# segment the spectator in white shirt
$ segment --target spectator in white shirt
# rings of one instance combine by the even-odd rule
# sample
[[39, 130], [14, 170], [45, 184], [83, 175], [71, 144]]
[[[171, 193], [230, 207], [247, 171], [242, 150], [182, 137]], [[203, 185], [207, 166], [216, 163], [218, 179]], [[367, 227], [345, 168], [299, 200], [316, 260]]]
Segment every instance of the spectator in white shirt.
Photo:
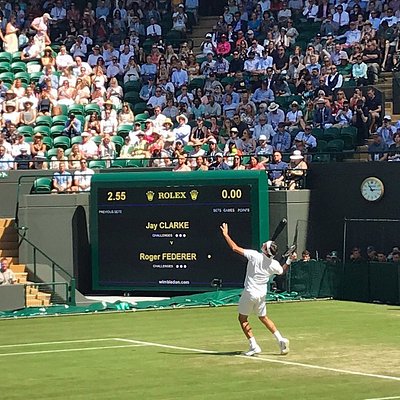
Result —
[[67, 52], [66, 48], [63, 44], [60, 48], [60, 52], [58, 54], [56, 58], [56, 65], [58, 70], [61, 70], [74, 65], [74, 61], [72, 57]]
[[107, 77], [110, 78], [117, 77], [122, 79], [124, 71], [124, 70], [120, 64], [118, 63], [118, 59], [117, 57], [113, 57], [112, 59], [112, 63], [107, 67]]

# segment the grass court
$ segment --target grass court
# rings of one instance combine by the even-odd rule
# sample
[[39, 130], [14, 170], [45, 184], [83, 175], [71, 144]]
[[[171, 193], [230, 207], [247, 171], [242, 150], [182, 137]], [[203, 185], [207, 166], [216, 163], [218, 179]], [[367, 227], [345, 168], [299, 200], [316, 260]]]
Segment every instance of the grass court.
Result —
[[268, 311], [283, 335], [289, 338], [291, 351], [288, 356], [279, 356], [277, 342], [254, 316], [251, 320], [255, 335], [263, 351], [259, 357], [247, 357], [240, 354], [249, 347], [238, 325], [236, 307], [203, 308], [132, 312], [8, 320], [0, 321], [1, 398], [5, 400], [20, 399], [49, 399], [100, 400], [104, 399], [217, 400], [287, 399], [296, 400], [381, 400], [400, 399], [400, 307], [384, 305], [330, 301], [269, 304]]

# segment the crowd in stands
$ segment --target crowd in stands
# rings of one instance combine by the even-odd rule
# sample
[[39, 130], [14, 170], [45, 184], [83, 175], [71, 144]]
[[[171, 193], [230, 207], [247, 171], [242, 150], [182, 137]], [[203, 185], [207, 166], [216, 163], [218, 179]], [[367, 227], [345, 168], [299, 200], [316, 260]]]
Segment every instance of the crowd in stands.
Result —
[[[202, 43], [198, 52], [194, 52], [188, 33], [198, 21], [198, 1], [134, 0], [100, 0], [95, 4], [87, 1], [55, 0], [10, 2], [0, 1], [0, 34], [3, 50], [0, 54], [0, 99], [1, 103], [0, 170], [17, 169], [54, 169], [61, 175], [69, 174], [68, 170], [99, 168], [133, 166], [168, 168], [178, 171], [220, 169], [264, 169], [268, 171], [270, 184], [296, 189], [310, 162], [319, 161], [319, 153], [330, 152], [337, 154], [369, 143], [368, 151], [372, 161], [400, 161], [400, 124], [392, 124], [391, 115], [385, 115], [381, 97], [374, 87], [383, 71], [399, 69], [400, 1], [328, 0], [229, 0]], [[55, 191], [85, 190], [77, 179], [59, 177]]]
[[[364, 253], [363, 253], [362, 249], [358, 246], [353, 247], [348, 257], [347, 262], [356, 263], [374, 262], [385, 263], [387, 262], [398, 263], [400, 262], [400, 248], [397, 246], [395, 246], [387, 253], [370, 245], [366, 249]], [[342, 262], [342, 261], [339, 257], [338, 251], [334, 250], [326, 255], [325, 260], [330, 263], [338, 264]], [[313, 258], [312, 253], [306, 249], [302, 252], [300, 261], [304, 262], [315, 261], [316, 258]]]

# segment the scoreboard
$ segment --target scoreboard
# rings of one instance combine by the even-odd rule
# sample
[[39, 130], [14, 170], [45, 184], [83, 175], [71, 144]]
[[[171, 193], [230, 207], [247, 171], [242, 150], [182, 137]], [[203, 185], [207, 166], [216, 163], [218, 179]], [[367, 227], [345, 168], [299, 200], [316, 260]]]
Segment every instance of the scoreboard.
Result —
[[96, 174], [92, 177], [90, 208], [90, 233], [92, 253], [92, 272], [93, 290], [130, 290], [195, 291], [210, 290], [211, 282], [217, 279], [225, 289], [242, 287], [245, 274], [246, 260], [230, 250], [221, 233], [220, 226], [224, 221], [228, 223], [231, 236], [241, 247], [258, 249], [269, 236], [267, 176], [264, 171], [194, 171], [185, 173], [169, 172], [127, 172]]

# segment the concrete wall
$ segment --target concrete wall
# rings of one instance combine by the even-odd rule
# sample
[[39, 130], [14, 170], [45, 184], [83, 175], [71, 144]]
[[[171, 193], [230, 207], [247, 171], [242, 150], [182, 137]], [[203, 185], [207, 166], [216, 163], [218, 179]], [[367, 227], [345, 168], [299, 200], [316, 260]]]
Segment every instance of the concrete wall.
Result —
[[[73, 222], [74, 213], [79, 206], [83, 207], [88, 215], [89, 194], [83, 193], [66, 195], [48, 194], [25, 195], [21, 198], [19, 214], [19, 225], [28, 227], [26, 237], [34, 244], [55, 261], [63, 268], [73, 275], [73, 244], [72, 240]], [[32, 263], [33, 259], [32, 252], [26, 244], [22, 244], [20, 250], [20, 262], [25, 263]], [[47, 263], [44, 259], [39, 257], [38, 262]]]

